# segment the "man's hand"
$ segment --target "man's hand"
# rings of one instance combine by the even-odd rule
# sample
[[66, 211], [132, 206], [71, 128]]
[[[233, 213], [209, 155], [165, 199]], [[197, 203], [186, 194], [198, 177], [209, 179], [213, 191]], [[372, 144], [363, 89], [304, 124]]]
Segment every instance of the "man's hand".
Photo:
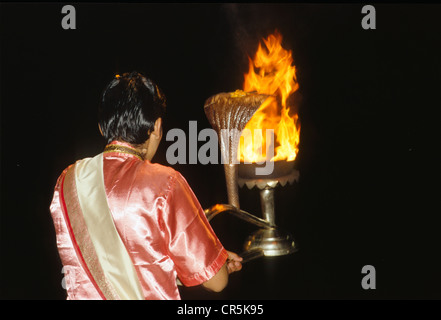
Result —
[[234, 272], [239, 271], [242, 269], [242, 265], [241, 262], [243, 259], [235, 253], [233, 252], [227, 251], [228, 253], [227, 268], [228, 274], [230, 274]]

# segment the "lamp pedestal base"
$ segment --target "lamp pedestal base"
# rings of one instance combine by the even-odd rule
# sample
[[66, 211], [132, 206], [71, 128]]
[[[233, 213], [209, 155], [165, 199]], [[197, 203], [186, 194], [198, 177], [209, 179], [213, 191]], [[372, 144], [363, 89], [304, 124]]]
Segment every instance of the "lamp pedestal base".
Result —
[[268, 228], [266, 229], [260, 229], [256, 231], [248, 237], [245, 243], [244, 248], [245, 251], [258, 250], [262, 250], [265, 257], [266, 256], [278, 256], [290, 254], [296, 252], [297, 250], [295, 242], [291, 235], [280, 230], [275, 228]]

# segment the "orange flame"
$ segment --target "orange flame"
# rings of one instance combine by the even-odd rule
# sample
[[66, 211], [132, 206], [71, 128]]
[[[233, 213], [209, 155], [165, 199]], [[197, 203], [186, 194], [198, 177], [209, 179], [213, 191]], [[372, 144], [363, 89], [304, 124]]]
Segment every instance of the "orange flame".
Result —
[[286, 50], [281, 46], [282, 36], [278, 32], [263, 39], [266, 49], [259, 44], [254, 60], [249, 59], [249, 71], [245, 75], [244, 88], [245, 92], [257, 91], [258, 93], [272, 95], [259, 108], [245, 127], [240, 140], [238, 156], [240, 161], [251, 162], [262, 162], [266, 160], [266, 139], [265, 129], [273, 129], [276, 142], [274, 156], [269, 160], [273, 161], [282, 160], [292, 161], [297, 157], [300, 132], [300, 126], [297, 113], [290, 117], [290, 110], [287, 104], [288, 97], [298, 89], [295, 66], [291, 65], [293, 61], [292, 52]]

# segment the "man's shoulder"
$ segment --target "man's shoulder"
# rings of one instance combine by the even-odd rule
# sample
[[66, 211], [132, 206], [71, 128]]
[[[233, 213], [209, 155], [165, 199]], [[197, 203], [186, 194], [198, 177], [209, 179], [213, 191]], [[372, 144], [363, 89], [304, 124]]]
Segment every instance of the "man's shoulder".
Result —
[[56, 183], [56, 187], [57, 187], [61, 184], [63, 180], [66, 175], [67, 171], [75, 164], [71, 164], [65, 168], [58, 177]]
[[156, 183], [154, 184], [161, 185], [165, 184], [169, 185], [174, 183], [174, 181], [182, 179], [182, 177], [180, 173], [171, 167], [156, 163], [152, 163], [148, 161], [144, 161], [140, 167], [140, 169], [137, 174], [138, 178], [144, 181], [152, 181]]
[[141, 166], [142, 170], [143, 173], [147, 173], [154, 174], [159, 177], [163, 176], [164, 177], [174, 176], [179, 173], [174, 169], [171, 167], [157, 163], [152, 163], [148, 161], [143, 161]]

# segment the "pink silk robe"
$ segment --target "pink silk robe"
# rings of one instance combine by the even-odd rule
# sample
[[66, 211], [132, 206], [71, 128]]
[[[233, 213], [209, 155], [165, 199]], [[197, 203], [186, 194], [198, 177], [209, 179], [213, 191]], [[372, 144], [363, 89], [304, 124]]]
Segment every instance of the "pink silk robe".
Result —
[[[144, 161], [131, 154], [119, 152], [105, 152], [103, 156], [103, 165], [104, 183], [108, 202], [117, 231], [126, 248], [135, 268], [145, 299], [181, 299], [176, 282], [177, 276], [186, 287], [198, 285], [208, 280], [217, 273], [226, 261], [228, 254], [211, 228], [197, 199], [184, 178], [172, 168]], [[102, 299], [94, 283], [82, 266], [71, 239], [63, 212], [61, 185], [67, 172], [66, 168], [58, 179], [50, 208], [56, 232], [57, 246], [64, 269], [67, 299]], [[112, 144], [126, 145], [119, 142], [112, 142]]]

